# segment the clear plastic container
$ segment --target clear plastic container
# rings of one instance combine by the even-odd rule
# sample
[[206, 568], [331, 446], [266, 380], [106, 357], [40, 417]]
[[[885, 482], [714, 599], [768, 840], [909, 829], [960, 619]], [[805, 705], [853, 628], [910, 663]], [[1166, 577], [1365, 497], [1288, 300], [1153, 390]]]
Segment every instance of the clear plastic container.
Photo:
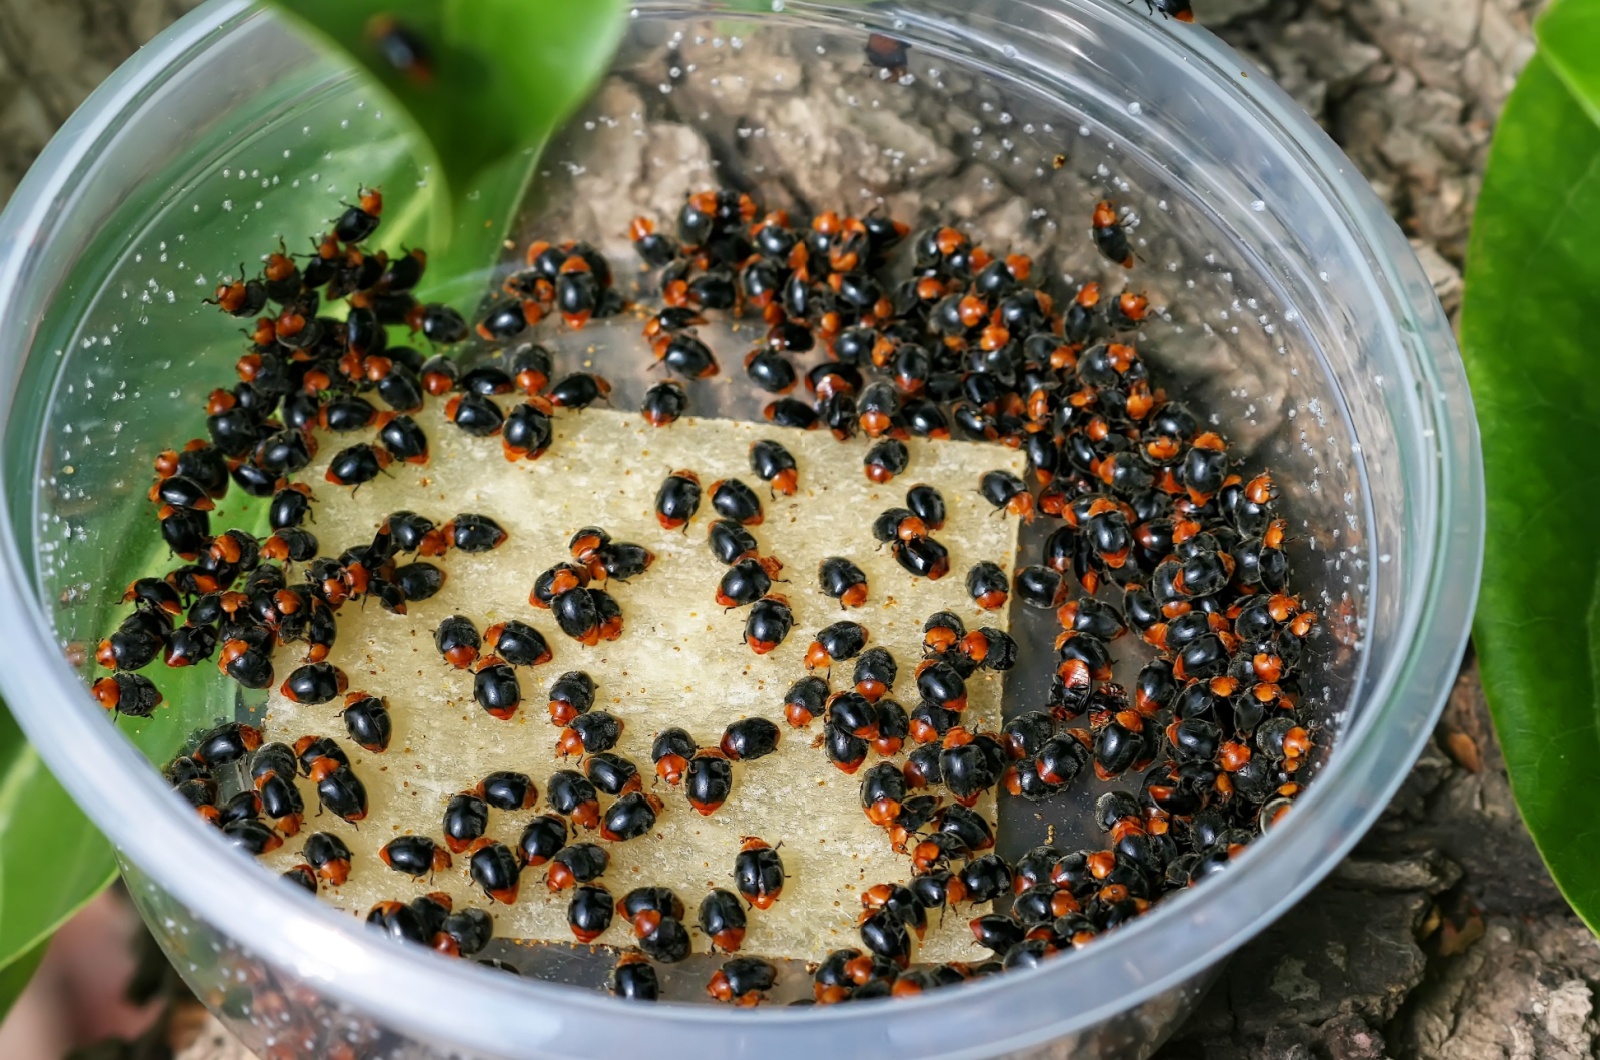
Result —
[[[722, 181], [757, 189], [770, 204], [885, 201], [896, 215], [922, 220], [953, 213], [990, 241], [1040, 253], [1041, 267], [1069, 279], [1110, 278], [1087, 244], [1088, 208], [1101, 196], [1136, 208], [1134, 283], [1167, 311], [1146, 330], [1152, 362], [1211, 411], [1249, 461], [1272, 466], [1287, 489], [1298, 588], [1323, 614], [1307, 696], [1323, 724], [1317, 776], [1292, 813], [1220, 876], [1070, 957], [912, 1001], [749, 1012], [689, 1005], [626, 1006], [591, 990], [505, 976], [394, 945], [256, 869], [176, 801], [151, 765], [186, 731], [250, 706], [216, 681], [164, 686], [172, 705], [156, 724], [109, 726], [63, 646], [93, 644], [114, 613], [108, 593], [152, 560], [143, 468], [157, 449], [200, 432], [199, 398], [228, 375], [241, 346], [216, 340], [216, 316], [197, 302], [242, 249], [313, 231], [359, 181], [383, 180], [390, 218], [418, 217], [431, 189], [407, 157], [401, 131], [352, 79], [277, 22], [237, 0], [217, 0], [180, 22], [111, 77], [55, 138], [0, 219], [1, 504], [0, 635], [11, 647], [0, 685], [25, 729], [75, 798], [118, 846], [131, 891], [159, 940], [199, 995], [263, 1056], [352, 1055], [610, 1057], [645, 1048], [655, 1057], [1136, 1056], [1149, 1052], [1193, 1006], [1220, 961], [1312, 887], [1362, 834], [1405, 774], [1450, 687], [1473, 607], [1481, 552], [1482, 484], [1472, 406], [1446, 321], [1410, 248], [1348, 161], [1290, 100], [1204, 31], [1099, 0], [943, 0], [863, 6], [777, 1], [758, 13], [735, 0], [651, 0], [636, 7], [612, 79], [546, 153], [546, 180], [518, 230], [561, 238], [627, 222], [605, 208], [673, 208], [684, 190]], [[877, 73], [860, 51], [870, 31], [910, 41], [909, 77]], [[750, 413], [727, 386], [700, 394], [734, 416]], [[621, 408], [637, 398], [631, 379], [618, 388]]]

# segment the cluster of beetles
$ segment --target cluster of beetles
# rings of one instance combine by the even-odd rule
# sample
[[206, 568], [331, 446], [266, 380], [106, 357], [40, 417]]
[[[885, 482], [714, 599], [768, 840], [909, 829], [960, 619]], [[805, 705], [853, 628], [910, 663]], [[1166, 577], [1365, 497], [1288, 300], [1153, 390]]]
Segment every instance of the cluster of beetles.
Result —
[[[834, 951], [813, 970], [814, 1003], [902, 996], [1041, 961], [1143, 913], [1162, 895], [1216, 873], [1291, 806], [1314, 741], [1298, 710], [1306, 640], [1317, 620], [1288, 590], [1287, 530], [1270, 473], [1248, 475], [1203, 418], [1155, 385], [1135, 342], [1150, 307], [1142, 295], [1086, 283], [1059, 300], [1034, 281], [1027, 256], [996, 257], [950, 224], [917, 231], [883, 215], [764, 213], [750, 195], [716, 190], [689, 195], [671, 226], [638, 217], [628, 232], [656, 294], [650, 310], [630, 305], [604, 256], [586, 242], [535, 243], [471, 324], [451, 308], [413, 297], [428, 262], [420, 249], [395, 258], [367, 246], [382, 217], [382, 194], [364, 189], [306, 254], [267, 253], [260, 273], [222, 281], [210, 301], [249, 326], [236, 384], [206, 397], [207, 436], [157, 455], [150, 499], [176, 567], [128, 586], [129, 615], [98, 647], [94, 695], [112, 712], [146, 718], [163, 700], [144, 667], [214, 664], [237, 683], [310, 704], [337, 703], [350, 741], [382, 754], [392, 731], [387, 707], [328, 661], [342, 606], [369, 602], [397, 614], [439, 592], [449, 551], [488, 552], [507, 538], [490, 515], [391, 513], [370, 540], [333, 554], [311, 531], [312, 486], [296, 478], [324, 444], [340, 444], [318, 488], [357, 489], [398, 461], [427, 463], [430, 442], [413, 415], [437, 397], [455, 429], [500, 441], [506, 460], [537, 460], [551, 445], [553, 416], [610, 398], [607, 380], [588, 371], [557, 375], [552, 354], [526, 334], [549, 317], [569, 328], [634, 310], [655, 363], [685, 380], [716, 375], [721, 363], [697, 330], [715, 315], [761, 320], [766, 334], [742, 360], [749, 382], [773, 395], [764, 416], [775, 427], [871, 438], [863, 473], [885, 486], [908, 468], [913, 438], [963, 438], [1022, 450], [1027, 476], [996, 469], [967, 484], [998, 511], [1054, 523], [1035, 560], [1012, 572], [982, 560], [963, 575], [978, 616], [1013, 605], [1053, 613], [1060, 627], [1048, 699], [987, 732], [964, 723], [969, 677], [1016, 666], [1019, 646], [1005, 631], [945, 611], [928, 618], [903, 705], [893, 696], [902, 665], [850, 617], [818, 630], [781, 705], [791, 728], [820, 727], [822, 756], [859, 780], [862, 812], [909, 861], [908, 879], [871, 886], [861, 897], [860, 946]], [[758, 717], [732, 722], [712, 747], [677, 727], [654, 735], [651, 778], [614, 750], [624, 722], [601, 709], [589, 674], [569, 670], [547, 688], [558, 755], [579, 760], [537, 787], [524, 773], [495, 772], [448, 800], [439, 836], [400, 835], [381, 850], [387, 868], [420, 879], [461, 859], [488, 903], [515, 903], [523, 871], [543, 866], [548, 890], [569, 893], [568, 923], [577, 942], [593, 942], [620, 915], [635, 935], [609, 980], [616, 995], [647, 1001], [661, 992], [654, 964], [681, 961], [692, 951], [685, 904], [669, 887], [638, 887], [616, 898], [604, 884], [608, 845], [649, 834], [662, 810], [661, 785], [682, 791], [691, 810], [711, 815], [731, 797], [735, 763], [775, 750], [781, 727]], [[166, 772], [177, 793], [244, 851], [265, 854], [304, 826], [303, 777], [322, 811], [356, 823], [368, 814], [366, 790], [337, 741], [321, 733], [270, 744], [250, 725], [231, 721], [196, 735]], [[764, 655], [790, 636], [794, 614], [773, 587], [783, 564], [760, 549], [761, 494], [738, 478], [703, 484], [692, 469], [665, 475], [654, 505], [662, 529], [683, 529], [709, 499], [708, 546], [726, 568], [714, 600], [746, 611], [745, 642]], [[605, 583], [645, 576], [655, 558], [647, 548], [584, 526], [566, 557], [536, 577], [528, 599], [581, 647], [622, 635], [623, 613]], [[776, 986], [777, 968], [741, 951], [749, 912], [768, 908], [783, 892], [782, 845], [747, 836], [732, 863], [733, 888], [709, 891], [694, 918], [711, 951], [729, 954], [705, 988], [718, 1001], [751, 1006]], [[434, 644], [443, 663], [472, 675], [474, 700], [493, 717], [511, 718], [523, 703], [522, 676], [555, 656], [540, 631], [513, 619], [482, 630], [458, 614], [437, 624]], [[989, 792], [1043, 802], [1090, 775], [1125, 782], [1093, 804], [1104, 846], [1068, 852], [1042, 845], [1008, 860], [976, 803]], [[491, 941], [493, 918], [440, 892], [372, 907], [367, 922], [394, 938], [470, 958]], [[871, 520], [870, 532], [911, 578], [948, 576], [944, 494], [924, 482]], [[969, 929], [992, 960], [931, 966], [913, 963], [930, 919], [982, 903]], [[334, 833], [317, 832], [286, 877], [314, 893], [348, 879], [352, 854]], [[210, 512], [231, 486], [267, 501], [269, 535], [212, 529]], [[801, 469], [778, 438], [751, 446], [750, 473], [775, 494], [794, 495]], [[817, 585], [847, 612], [870, 598], [866, 575], [847, 558], [821, 562]], [[1136, 263], [1126, 219], [1104, 201], [1089, 220], [1092, 242], [1117, 267]], [[688, 389], [670, 377], [646, 391], [641, 415], [664, 428], [689, 410]], [[1154, 650], [1129, 687], [1113, 682], [1113, 643], [1130, 634]], [[545, 802], [513, 846], [486, 837], [491, 813], [532, 809]], [[273, 659], [287, 645], [304, 645], [303, 661], [280, 679]], [[474, 340], [488, 355], [476, 363], [451, 348]], [[432, 352], [390, 341], [404, 327]], [[829, 684], [849, 664], [848, 687]]]

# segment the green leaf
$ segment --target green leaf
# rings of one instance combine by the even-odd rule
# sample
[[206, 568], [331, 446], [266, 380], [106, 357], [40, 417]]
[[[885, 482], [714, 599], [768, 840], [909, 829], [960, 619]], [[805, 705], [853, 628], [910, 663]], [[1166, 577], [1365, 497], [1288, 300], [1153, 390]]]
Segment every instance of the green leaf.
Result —
[[1552, 6], [1536, 25], [1536, 34], [1542, 54], [1592, 120], [1600, 124], [1600, 61], [1596, 61], [1596, 49], [1600, 47], [1600, 4], [1590, 0], [1565, 0]]
[[[1589, 598], [1600, 580], [1600, 539], [1591, 530], [1600, 515], [1600, 465], [1592, 459], [1590, 442], [1600, 421], [1600, 357], [1596, 357], [1596, 295], [1600, 288], [1600, 129], [1568, 84], [1593, 84], [1600, 71], [1600, 42], [1563, 41], [1563, 60], [1580, 75], [1568, 81], [1543, 51], [1525, 69], [1498, 124], [1471, 234], [1460, 336], [1480, 421], [1488, 494], [1485, 568], [1474, 632], [1484, 684], [1522, 817], [1562, 892], [1592, 929], [1600, 925], [1600, 830], [1594, 826], [1594, 776], [1600, 757], [1600, 727], [1596, 706], [1600, 680], [1590, 663], [1600, 618]], [[1566, 47], [1587, 47], [1584, 57]]]
[[116, 866], [110, 846], [67, 795], [28, 742], [9, 712], [0, 706], [0, 969], [5, 969], [47, 942], [51, 934], [115, 878]]
[[0, 968], [0, 1021], [2, 1021], [26, 988], [48, 949], [49, 940], [45, 939], [27, 952], [18, 956], [9, 963]]
[[[437, 187], [429, 205], [435, 214], [428, 228], [430, 267], [420, 297], [454, 302], [477, 294], [482, 285], [464, 278], [493, 264], [539, 153], [549, 136], [586, 98], [607, 67], [627, 22], [623, 0], [272, 0], [345, 53], [391, 96], [415, 132], [417, 154]], [[427, 63], [398, 67], [384, 55], [385, 26], [391, 36], [397, 29], [426, 48]]]

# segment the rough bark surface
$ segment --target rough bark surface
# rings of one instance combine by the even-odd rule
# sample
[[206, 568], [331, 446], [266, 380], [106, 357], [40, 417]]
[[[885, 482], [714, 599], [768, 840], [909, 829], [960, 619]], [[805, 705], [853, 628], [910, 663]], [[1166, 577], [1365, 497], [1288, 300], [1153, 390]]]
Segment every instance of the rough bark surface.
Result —
[[[1517, 816], [1473, 661], [1469, 657], [1434, 737], [1381, 822], [1325, 884], [1236, 956], [1198, 1012], [1158, 1054], [1159, 1060], [1310, 1060], [1576, 1058], [1596, 1055], [1600, 944], [1566, 908]], [[1272, 74], [1345, 148], [1410, 235], [1448, 311], [1457, 310], [1467, 229], [1494, 121], [1531, 46], [1530, 24], [1540, 0], [1201, 0], [1201, 19]], [[191, 5], [191, 0], [0, 0], [0, 201], [6, 198], [57, 124], [138, 45]], [[213, 1021], [182, 1055], [183, 1060], [219, 1060], [247, 1056]]]

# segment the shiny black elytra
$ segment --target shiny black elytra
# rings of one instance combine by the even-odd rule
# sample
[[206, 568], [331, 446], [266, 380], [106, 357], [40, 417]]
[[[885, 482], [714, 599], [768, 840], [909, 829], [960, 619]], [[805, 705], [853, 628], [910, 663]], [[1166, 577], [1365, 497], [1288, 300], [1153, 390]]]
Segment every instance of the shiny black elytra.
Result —
[[763, 346], [751, 351], [745, 358], [744, 365], [746, 373], [751, 382], [761, 389], [773, 394], [786, 394], [794, 388], [799, 380], [796, 371], [790, 360], [774, 348]]
[[798, 486], [798, 469], [793, 455], [779, 442], [769, 439], [763, 439], [752, 443], [749, 453], [750, 467], [760, 479], [768, 483], [774, 494], [793, 495]]
[[491, 716], [504, 720], [514, 715], [521, 701], [521, 688], [514, 669], [507, 663], [490, 657], [494, 661], [487, 661], [479, 667], [474, 677], [474, 699]]
[[518, 852], [524, 864], [529, 867], [537, 867], [550, 861], [565, 847], [570, 828], [564, 819], [553, 814], [543, 814], [533, 818], [524, 829], [518, 841]]
[[557, 678], [552, 684], [548, 693], [550, 716], [553, 723], [566, 725], [575, 717], [592, 709], [595, 699], [596, 687], [592, 678], [584, 671], [568, 671]]
[[512, 666], [534, 666], [549, 662], [553, 654], [542, 634], [536, 629], [520, 620], [512, 619], [489, 627], [484, 633], [484, 641], [499, 658]]
[[750, 532], [735, 520], [719, 519], [712, 523], [708, 529], [708, 545], [718, 560], [726, 565], [731, 565], [743, 559], [756, 557], [758, 542]]
[[761, 560], [750, 556], [733, 563], [721, 578], [715, 600], [723, 608], [736, 608], [752, 604], [768, 593], [772, 586], [772, 580]]
[[587, 755], [582, 764], [583, 771], [598, 790], [614, 798], [626, 792], [640, 789], [641, 783], [638, 767], [626, 758], [607, 750]]
[[558, 739], [558, 753], [565, 755], [580, 753], [598, 754], [615, 748], [624, 724], [617, 718], [602, 709], [575, 716], [568, 724]]
[[430, 837], [419, 835], [402, 835], [391, 840], [380, 850], [380, 856], [384, 863], [396, 871], [415, 877], [419, 877], [448, 866], [450, 861], [446, 852], [437, 848]]
[[865, 603], [867, 595], [867, 579], [865, 573], [849, 559], [835, 556], [826, 558], [819, 563], [818, 576], [820, 586], [825, 595], [840, 601], [841, 607], [860, 607]]
[[916, 484], [909, 489], [906, 496], [906, 507], [921, 520], [924, 526], [931, 531], [937, 531], [943, 527], [947, 518], [947, 509], [943, 496], [935, 487], [925, 484]]
[[734, 876], [738, 892], [753, 906], [760, 909], [768, 909], [781, 894], [785, 877], [782, 861], [776, 850], [759, 838], [751, 837], [745, 840], [735, 860]]
[[660, 994], [660, 984], [656, 971], [642, 953], [624, 953], [608, 977], [608, 989], [614, 997], [638, 1001], [656, 1001]]
[[764, 655], [774, 650], [786, 639], [794, 624], [794, 617], [786, 598], [778, 594], [770, 594], [755, 602], [747, 617], [745, 632], [746, 643], [758, 655]]
[[702, 901], [698, 911], [698, 925], [710, 941], [714, 951], [735, 952], [740, 948], [746, 931], [747, 920], [744, 908], [736, 895], [725, 889], [717, 888], [709, 892]]
[[949, 571], [949, 554], [945, 546], [930, 537], [920, 537], [909, 540], [895, 540], [891, 546], [893, 557], [902, 568], [913, 575], [934, 580], [941, 578]]
[[613, 917], [613, 903], [610, 893], [602, 885], [586, 884], [576, 887], [568, 905], [567, 918], [570, 930], [578, 941], [585, 944], [593, 941], [609, 927]]
[[759, 717], [749, 717], [730, 723], [724, 731], [720, 744], [722, 751], [732, 761], [750, 761], [764, 756], [776, 750], [780, 737], [780, 731], [777, 725], [767, 719]]
[[551, 809], [586, 829], [592, 831], [599, 826], [599, 807], [597, 790], [591, 781], [581, 773], [568, 769], [562, 769], [552, 773], [547, 783], [546, 800]]
[[491, 899], [506, 904], [514, 904], [517, 896], [521, 866], [515, 854], [506, 845], [481, 837], [472, 844], [469, 862], [469, 876]]
[[684, 785], [687, 798], [692, 808], [703, 816], [710, 816], [725, 802], [731, 792], [733, 775], [729, 757], [719, 749], [698, 749], [690, 755], [684, 770]]
[[357, 692], [347, 696], [341, 715], [351, 739], [368, 751], [380, 753], [388, 748], [392, 735], [392, 719], [383, 700]]
[[759, 525], [763, 520], [762, 504], [757, 494], [746, 484], [737, 478], [714, 482], [709, 490], [713, 507], [721, 517], [736, 521], [745, 526]]
[[681, 385], [669, 380], [652, 385], [644, 394], [641, 404], [641, 416], [654, 427], [665, 427], [679, 419], [688, 408], [688, 396]]
[[461, 513], [443, 527], [455, 548], [465, 553], [483, 553], [499, 547], [509, 536], [496, 520], [486, 515], [475, 513]]
[[655, 510], [658, 521], [663, 529], [672, 530], [684, 526], [698, 511], [701, 496], [700, 479], [692, 470], [677, 470], [666, 476], [658, 490], [655, 500]]
[[600, 837], [608, 841], [620, 842], [646, 835], [655, 827], [660, 801], [654, 796], [641, 791], [631, 791], [622, 795], [604, 812], [599, 830]]
[[443, 817], [443, 832], [445, 844], [452, 853], [461, 854], [476, 840], [485, 834], [488, 825], [489, 805], [483, 798], [471, 792], [461, 792], [451, 798], [447, 804]]
[[515, 771], [503, 770], [492, 772], [484, 777], [474, 789], [474, 793], [493, 808], [508, 812], [531, 808], [537, 800], [537, 787], [527, 774]]

